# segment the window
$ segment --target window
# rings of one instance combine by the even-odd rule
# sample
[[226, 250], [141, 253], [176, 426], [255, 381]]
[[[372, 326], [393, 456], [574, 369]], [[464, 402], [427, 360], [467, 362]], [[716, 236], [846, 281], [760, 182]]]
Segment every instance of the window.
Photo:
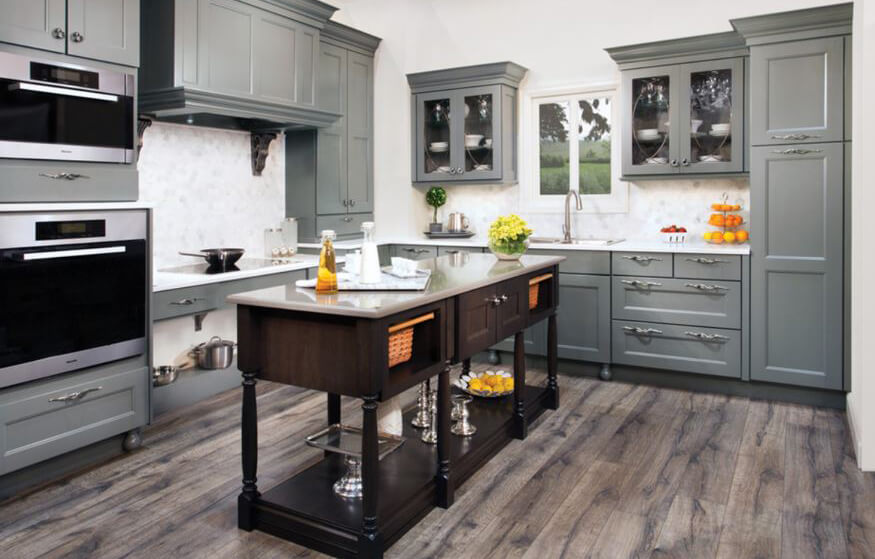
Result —
[[529, 104], [531, 112], [530, 126], [524, 133], [532, 142], [527, 141], [532, 180], [530, 188], [524, 194], [524, 205], [528, 210], [561, 211], [561, 199], [572, 189], [584, 196], [584, 211], [591, 213], [615, 213], [627, 211], [627, 186], [620, 181], [619, 150], [614, 124], [617, 120], [617, 92], [613, 89], [602, 88], [597, 90], [580, 90], [547, 95], [532, 96]]

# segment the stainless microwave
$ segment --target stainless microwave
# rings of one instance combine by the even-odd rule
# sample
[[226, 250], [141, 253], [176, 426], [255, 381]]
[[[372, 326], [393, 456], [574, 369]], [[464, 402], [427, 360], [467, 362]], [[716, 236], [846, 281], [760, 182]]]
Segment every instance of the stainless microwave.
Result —
[[112, 163], [132, 163], [134, 159], [134, 90], [135, 84], [134, 75], [125, 72], [36, 59], [27, 55], [0, 51], [0, 158], [74, 161]]

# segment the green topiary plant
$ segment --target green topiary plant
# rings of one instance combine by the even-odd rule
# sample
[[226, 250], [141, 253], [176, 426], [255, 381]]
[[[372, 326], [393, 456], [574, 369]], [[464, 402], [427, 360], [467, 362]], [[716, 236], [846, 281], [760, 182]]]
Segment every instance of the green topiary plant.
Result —
[[434, 213], [433, 222], [436, 223], [438, 222], [437, 216], [438, 208], [444, 205], [447, 200], [447, 195], [445, 189], [441, 187], [431, 187], [426, 194], [426, 203], [434, 208]]

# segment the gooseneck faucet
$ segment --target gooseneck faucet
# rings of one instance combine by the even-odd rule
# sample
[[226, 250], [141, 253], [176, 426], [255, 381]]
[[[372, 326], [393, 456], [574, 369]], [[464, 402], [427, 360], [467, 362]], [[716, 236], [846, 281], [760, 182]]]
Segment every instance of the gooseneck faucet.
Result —
[[563, 243], [572, 243], [571, 228], [571, 216], [570, 201], [573, 196], [576, 202], [576, 210], [579, 211], [583, 210], [582, 201], [579, 194], [576, 190], [569, 190], [565, 198], [565, 212], [563, 228]]

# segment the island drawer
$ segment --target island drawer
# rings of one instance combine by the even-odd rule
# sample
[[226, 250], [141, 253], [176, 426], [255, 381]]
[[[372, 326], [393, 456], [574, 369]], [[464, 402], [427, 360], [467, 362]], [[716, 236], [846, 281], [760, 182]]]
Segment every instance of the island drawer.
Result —
[[563, 257], [566, 259], [558, 265], [560, 273], [611, 275], [611, 253], [607, 251], [588, 251], [566, 250], [529, 250], [527, 254], [550, 256], [556, 256]]
[[316, 233], [321, 235], [321, 231], [328, 229], [334, 231], [338, 237], [350, 236], [361, 233], [361, 226], [363, 222], [373, 221], [373, 214], [345, 214], [341, 215], [333, 215], [317, 216], [316, 221]]
[[673, 266], [672, 255], [667, 253], [614, 252], [612, 255], [612, 267], [614, 275], [634, 275], [664, 277], [672, 277], [673, 273]]
[[678, 278], [686, 278], [716, 280], [731, 280], [740, 281], [742, 276], [741, 256], [735, 255], [691, 254], [685, 254], [675, 253], [674, 258], [674, 276]]
[[156, 292], [153, 296], [153, 320], [160, 320], [204, 312], [215, 309], [219, 303], [214, 284]]
[[612, 330], [612, 361], [619, 364], [721, 376], [735, 378], [741, 378], [741, 331], [614, 320]]
[[407, 245], [394, 245], [392, 253], [392, 256], [405, 258], [412, 260], [418, 260], [429, 259], [437, 257], [437, 246]]
[[613, 277], [612, 282], [612, 317], [616, 319], [635, 320], [675, 324], [741, 329], [741, 287], [739, 282], [725, 281], [711, 281], [642, 277], [635, 278]]
[[136, 428], [148, 422], [148, 385], [150, 378], [147, 368], [142, 365], [142, 357], [118, 362], [111, 365], [58, 376], [46, 382], [33, 383], [5, 390], [0, 398], [0, 474], [4, 474]]

